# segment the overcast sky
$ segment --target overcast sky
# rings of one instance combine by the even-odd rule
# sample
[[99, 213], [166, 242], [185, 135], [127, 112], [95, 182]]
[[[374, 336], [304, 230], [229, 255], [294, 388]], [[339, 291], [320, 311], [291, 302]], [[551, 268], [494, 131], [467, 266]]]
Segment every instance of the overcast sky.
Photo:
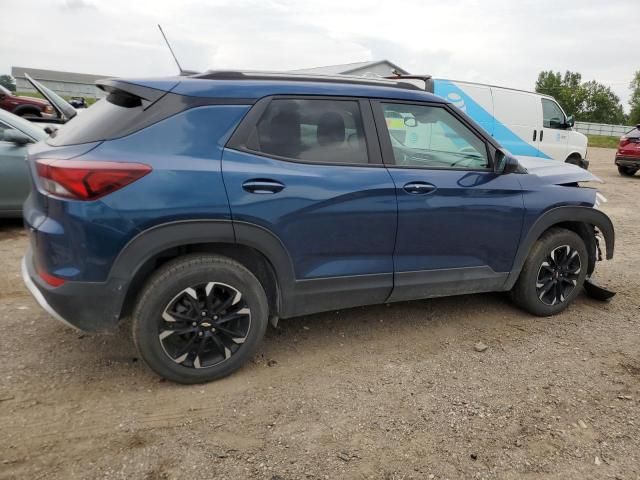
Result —
[[481, 0], [402, 0], [381, 2], [354, 0], [289, 1], [285, 0], [107, 0], [2, 0], [0, 19], [0, 73], [9, 73], [12, 65], [118, 76], [152, 76], [174, 74], [176, 69], [155, 25], [162, 24], [184, 68], [197, 70], [234, 68], [284, 70], [387, 58], [412, 73], [427, 73], [440, 77], [490, 83], [532, 90], [538, 72], [545, 69], [578, 71], [587, 80], [595, 79], [610, 86], [620, 96], [628, 112], [629, 83], [635, 70], [640, 70], [636, 22], [640, 0]]

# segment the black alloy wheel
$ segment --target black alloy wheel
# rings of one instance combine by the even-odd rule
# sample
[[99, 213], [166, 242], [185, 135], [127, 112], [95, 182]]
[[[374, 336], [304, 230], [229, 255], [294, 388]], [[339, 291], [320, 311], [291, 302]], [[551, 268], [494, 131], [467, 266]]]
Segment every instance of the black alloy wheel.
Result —
[[579, 279], [582, 266], [580, 255], [577, 249], [572, 248], [568, 245], [563, 245], [553, 249], [542, 263], [538, 272], [536, 286], [536, 290], [539, 300], [546, 305], [552, 306], [565, 301], [576, 287]]
[[190, 368], [206, 368], [214, 366], [229, 359], [245, 341], [251, 328], [251, 312], [240, 291], [229, 285], [214, 281], [203, 284], [198, 284], [183, 290], [171, 300], [162, 313], [162, 321], [159, 325], [158, 337], [164, 351], [174, 362]]

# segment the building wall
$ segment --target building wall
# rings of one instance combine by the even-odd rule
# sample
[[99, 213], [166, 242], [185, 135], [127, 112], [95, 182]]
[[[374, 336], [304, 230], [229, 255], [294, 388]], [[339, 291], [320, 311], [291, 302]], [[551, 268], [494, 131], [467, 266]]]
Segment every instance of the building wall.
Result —
[[[101, 98], [106, 95], [102, 90], [98, 89], [94, 84], [87, 84], [71, 82], [44, 80], [38, 80], [38, 82], [62, 96], [81, 96], [87, 98]], [[16, 77], [16, 91], [21, 92], [36, 93], [36, 91], [28, 81], [24, 78]]]
[[385, 63], [379, 63], [370, 66], [366, 66], [362, 68], [350, 71], [346, 74], [357, 76], [369, 76], [373, 77], [382, 76], [382, 77], [391, 76], [393, 68], [389, 64]]

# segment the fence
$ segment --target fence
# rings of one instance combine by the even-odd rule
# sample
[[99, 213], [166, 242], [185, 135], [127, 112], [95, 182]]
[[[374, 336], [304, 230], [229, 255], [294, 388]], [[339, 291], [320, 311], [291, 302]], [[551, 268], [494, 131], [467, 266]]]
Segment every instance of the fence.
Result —
[[575, 123], [574, 129], [584, 134], [606, 136], [620, 137], [634, 128], [633, 126], [615, 125], [604, 124], [585, 122], [576, 122]]

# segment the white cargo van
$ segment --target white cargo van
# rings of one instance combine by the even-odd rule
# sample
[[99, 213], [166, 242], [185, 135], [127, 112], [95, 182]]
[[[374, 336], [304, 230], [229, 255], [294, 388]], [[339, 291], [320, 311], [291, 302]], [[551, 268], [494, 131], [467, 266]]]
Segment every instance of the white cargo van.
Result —
[[572, 116], [568, 117], [553, 97], [531, 92], [470, 82], [441, 79], [434, 79], [428, 76], [413, 75], [402, 75], [389, 78], [400, 78], [411, 82], [430, 92], [447, 99], [470, 116], [515, 156], [537, 157], [571, 163], [587, 168], [588, 164], [586, 157], [587, 137], [573, 129], [574, 121]]

